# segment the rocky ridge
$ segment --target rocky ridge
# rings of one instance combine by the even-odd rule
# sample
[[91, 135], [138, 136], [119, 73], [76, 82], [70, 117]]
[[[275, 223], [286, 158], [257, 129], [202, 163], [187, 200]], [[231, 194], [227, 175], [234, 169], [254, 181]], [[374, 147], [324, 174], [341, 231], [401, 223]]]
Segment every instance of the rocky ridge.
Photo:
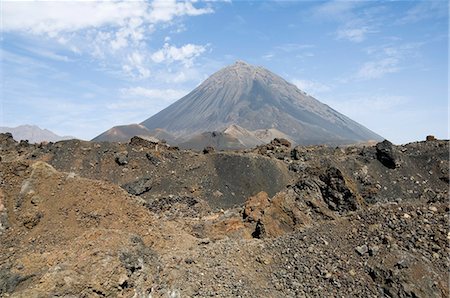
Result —
[[[140, 127], [145, 127], [148, 131], [163, 130], [177, 141], [171, 145], [185, 144], [183, 146], [200, 143], [211, 136], [203, 136], [204, 133], [225, 132], [231, 127], [232, 132], [231, 137], [237, 137], [242, 147], [249, 148], [259, 145], [257, 139], [263, 139], [265, 144], [277, 136], [289, 139], [296, 144], [308, 145], [315, 144], [327, 144], [334, 145], [351, 144], [373, 140], [380, 141], [382, 137], [302, 91], [279, 76], [260, 66], [254, 66], [238, 60], [235, 64], [225, 67], [212, 75], [191, 92], [168, 107], [140, 123]], [[114, 135], [108, 137], [109, 130], [93, 140], [115, 141]], [[257, 131], [251, 138], [243, 137], [242, 130]], [[235, 139], [227, 149], [237, 149]], [[125, 129], [134, 131], [133, 124]], [[129, 139], [135, 135], [128, 135]], [[241, 129], [232, 126], [239, 126]]]
[[449, 141], [434, 140], [397, 146], [385, 141], [371, 147], [291, 146], [287, 140], [279, 139], [252, 149], [230, 152], [206, 151], [202, 153], [182, 150], [136, 137], [128, 143], [103, 143], [71, 141], [36, 145], [14, 141], [9, 134], [0, 134], [0, 296], [13, 297], [75, 296], [80, 297], [319, 297], [323, 296], [390, 297], [448, 297], [449, 234], [448, 229]]

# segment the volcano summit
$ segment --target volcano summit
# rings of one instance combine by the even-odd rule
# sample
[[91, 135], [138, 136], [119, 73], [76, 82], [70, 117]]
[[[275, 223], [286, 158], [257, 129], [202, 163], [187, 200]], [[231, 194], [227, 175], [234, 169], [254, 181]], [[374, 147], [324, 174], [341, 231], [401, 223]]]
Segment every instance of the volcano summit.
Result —
[[[226, 132], [227, 128], [234, 125], [244, 129], [257, 136], [262, 131], [270, 130], [286, 136], [298, 144], [348, 144], [373, 140], [382, 140], [380, 136], [302, 91], [279, 76], [262, 67], [251, 65], [241, 61], [220, 70], [211, 76], [191, 92], [165, 109], [151, 117], [141, 123], [149, 132], [161, 129], [178, 139], [181, 143], [193, 139], [198, 139], [201, 134], [208, 131]], [[108, 139], [96, 137], [96, 141], [108, 141]], [[243, 147], [247, 147], [241, 139]]]

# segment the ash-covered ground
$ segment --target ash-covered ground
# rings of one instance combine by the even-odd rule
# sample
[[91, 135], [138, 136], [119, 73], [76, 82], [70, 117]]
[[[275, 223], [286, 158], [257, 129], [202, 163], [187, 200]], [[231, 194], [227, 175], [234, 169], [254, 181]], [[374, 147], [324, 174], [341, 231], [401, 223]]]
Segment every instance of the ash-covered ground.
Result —
[[386, 141], [370, 147], [354, 146], [336, 148], [323, 146], [291, 147], [287, 141], [276, 139], [269, 144], [245, 151], [217, 152], [210, 148], [202, 152], [186, 151], [135, 137], [127, 144], [72, 141], [35, 145], [15, 142], [9, 134], [0, 134], [0, 297], [351, 297], [449, 297], [449, 236], [449, 141], [435, 140], [395, 146]]

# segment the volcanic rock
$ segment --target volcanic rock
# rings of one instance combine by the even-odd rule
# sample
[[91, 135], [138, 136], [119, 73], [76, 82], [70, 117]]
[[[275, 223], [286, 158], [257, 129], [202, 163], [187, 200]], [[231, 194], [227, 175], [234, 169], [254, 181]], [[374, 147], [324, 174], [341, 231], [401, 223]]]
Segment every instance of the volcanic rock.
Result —
[[[383, 140], [380, 136], [308, 95], [269, 70], [240, 61], [216, 72], [186, 96], [136, 126], [116, 127], [94, 139], [99, 140], [106, 136], [113, 140], [113, 135], [121, 136], [124, 129], [131, 130], [139, 128], [134, 134], [151, 131], [161, 130], [178, 139], [177, 144], [184, 144], [180, 147], [201, 149], [208, 145], [224, 146], [227, 142], [231, 142], [229, 149], [237, 149], [243, 147], [253, 147], [261, 142], [266, 143], [275, 138], [283, 138], [297, 144], [350, 144], [372, 140], [379, 141]], [[225, 133], [215, 142], [213, 132]], [[220, 141], [224, 138], [231, 140]], [[127, 139], [131, 135], [126, 133]]]

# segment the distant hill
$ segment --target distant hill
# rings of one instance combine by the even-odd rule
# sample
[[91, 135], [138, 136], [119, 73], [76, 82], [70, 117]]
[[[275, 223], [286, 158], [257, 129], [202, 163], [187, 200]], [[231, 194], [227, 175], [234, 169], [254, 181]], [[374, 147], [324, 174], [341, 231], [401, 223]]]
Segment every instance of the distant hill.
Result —
[[[218, 142], [217, 137], [225, 137], [226, 142], [219, 141], [223, 145], [229, 141], [234, 147], [237, 143], [231, 138], [236, 138], [243, 147], [251, 147], [262, 141], [267, 143], [275, 137], [283, 137], [295, 144], [309, 145], [314, 144], [324, 144], [337, 145], [358, 143], [370, 141], [382, 141], [382, 137], [302, 91], [282, 78], [266, 69], [239, 61], [218, 71], [187, 95], [153, 116], [144, 121], [139, 125], [151, 131], [162, 130], [184, 146], [199, 147], [193, 144], [197, 139], [201, 144]], [[215, 134], [211, 132], [219, 132], [225, 135]], [[131, 134], [126, 137], [131, 138]]]
[[42, 129], [37, 126], [33, 125], [21, 125], [16, 127], [0, 127], [0, 133], [10, 132], [13, 136], [13, 138], [17, 141], [23, 140], [27, 140], [31, 143], [50, 142], [55, 142], [63, 140], [74, 139], [74, 137], [70, 136], [60, 136], [47, 129]]
[[110, 129], [98, 136], [91, 140], [97, 142], [128, 142], [132, 137], [137, 136], [144, 138], [151, 138], [157, 141], [146, 127], [138, 124], [131, 124], [129, 125], [116, 126]]
[[182, 148], [200, 150], [208, 146], [214, 147], [219, 150], [230, 149], [239, 149], [250, 148], [269, 143], [275, 138], [283, 138], [293, 143], [291, 138], [283, 133], [275, 129], [271, 129], [251, 131], [245, 129], [237, 125], [233, 124], [222, 131], [205, 132], [195, 135], [188, 140], [178, 144]]

